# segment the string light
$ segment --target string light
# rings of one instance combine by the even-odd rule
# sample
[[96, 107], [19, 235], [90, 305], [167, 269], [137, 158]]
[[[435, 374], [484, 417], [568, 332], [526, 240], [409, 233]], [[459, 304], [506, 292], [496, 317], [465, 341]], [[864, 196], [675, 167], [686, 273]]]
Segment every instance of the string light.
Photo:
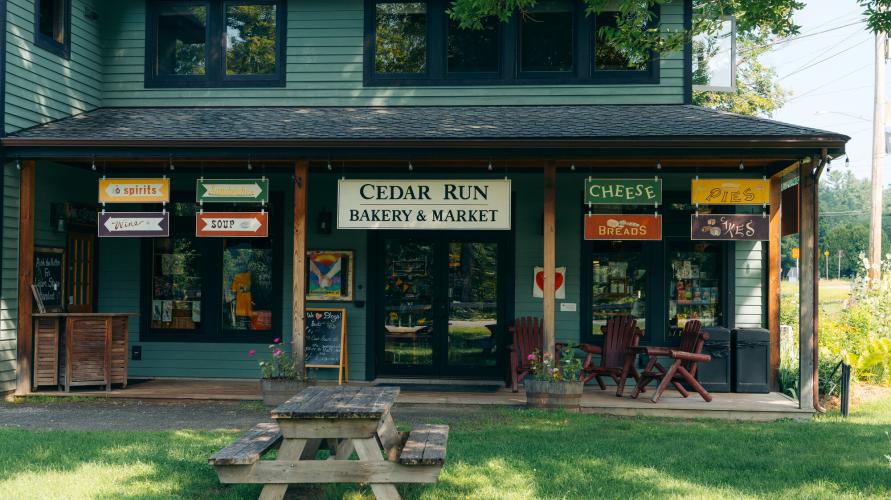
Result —
[[251, 157], [249, 156], [247, 164], [247, 169], [248, 171], [252, 171], [253, 167], [252, 168]]
[[96, 170], [97, 172], [97, 168], [95, 160], [95, 156], [93, 156], [92, 159], [91, 170], [95, 172]]
[[412, 164], [411, 160], [409, 160], [408, 165], [408, 169], [409, 171], [413, 171], [414, 168]]
[[332, 164], [331, 166], [330, 158], [327, 163], [327, 169], [328, 171], [332, 171], [333, 169]]
[[20, 171], [21, 169], [21, 165], [20, 160], [17, 156], [16, 161], [16, 169]]
[[169, 155], [169, 167], [170, 171], [174, 171], [175, 169], [175, 165], [172, 159], [172, 155]]
[[659, 161], [657, 160], [656, 169], [661, 171], [662, 167], [661, 161]]
[[739, 165], [739, 170], [744, 170], [745, 166], [744, 168], [744, 163], [741, 161]]
[[490, 158], [488, 165], [488, 171], [492, 171], [493, 169], [493, 165], [491, 160]]

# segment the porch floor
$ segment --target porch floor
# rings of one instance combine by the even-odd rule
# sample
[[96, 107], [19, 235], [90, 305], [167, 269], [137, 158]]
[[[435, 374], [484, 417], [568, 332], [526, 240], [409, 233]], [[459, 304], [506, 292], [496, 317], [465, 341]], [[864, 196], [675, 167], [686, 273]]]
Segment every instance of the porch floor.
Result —
[[[613, 388], [603, 392], [594, 386], [586, 386], [581, 403], [581, 412], [629, 416], [645, 416], [695, 418], [716, 418], [738, 420], [774, 420], [783, 418], [806, 419], [813, 417], [814, 411], [798, 409], [798, 402], [780, 393], [758, 394], [726, 393], [713, 393], [713, 402], [707, 403], [694, 394], [685, 399], [675, 391], [667, 390], [662, 400], [654, 405], [644, 393], [637, 401], [628, 396], [617, 398]], [[32, 395], [58, 397], [105, 397], [112, 398], [176, 400], [181, 399], [204, 400], [260, 400], [261, 394], [258, 381], [231, 380], [154, 379], [131, 384], [126, 388], [115, 388], [109, 392], [102, 390], [74, 390], [69, 393], [52, 390], [40, 390]], [[410, 405], [492, 405], [521, 406], [525, 404], [524, 392], [512, 393], [507, 387], [494, 392], [469, 392], [402, 391], [396, 403]], [[353, 385], [367, 384], [367, 382], [357, 382]]]

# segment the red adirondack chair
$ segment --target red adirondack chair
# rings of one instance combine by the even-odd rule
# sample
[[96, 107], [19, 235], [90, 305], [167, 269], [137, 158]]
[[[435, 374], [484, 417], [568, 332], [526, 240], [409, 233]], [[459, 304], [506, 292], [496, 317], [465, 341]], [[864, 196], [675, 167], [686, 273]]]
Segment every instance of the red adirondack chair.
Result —
[[[582, 344], [578, 347], [587, 354], [583, 363], [580, 379], [585, 383], [594, 378], [602, 390], [606, 390], [606, 386], [603, 381], [602, 376], [610, 376], [617, 385], [616, 396], [621, 397], [624, 391], [625, 382], [629, 374], [633, 377], [636, 382], [640, 382], [640, 376], [633, 364], [636, 353], [631, 348], [638, 346], [639, 340], [643, 333], [636, 325], [636, 320], [628, 316], [618, 316], [609, 319], [606, 325], [601, 327], [604, 337], [603, 346], [588, 344]], [[599, 365], [594, 363], [593, 357], [597, 353], [600, 357]]]
[[[684, 386], [684, 382], [690, 385], [707, 403], [713, 399], [695, 378], [698, 362], [711, 362], [711, 356], [700, 353], [709, 337], [707, 332], [702, 331], [700, 321], [692, 320], [686, 323], [682, 333], [680, 346], [676, 348], [670, 347], [654, 347], [648, 346], [635, 348], [636, 351], [646, 354], [650, 357], [649, 361], [631, 397], [636, 399], [651, 380], [660, 380], [657, 389], [651, 400], [655, 403], [659, 401], [670, 382], [684, 398], [688, 397], [689, 393]], [[658, 361], [658, 357], [670, 357], [673, 361], [672, 365], [667, 369]]]
[[[513, 342], [509, 348], [511, 387], [513, 392], [518, 392], [518, 383], [531, 372], [531, 363], [527, 358], [537, 350], [543, 353], [543, 319], [533, 317], [522, 317], [516, 319], [514, 325], [509, 328]], [[560, 352], [567, 345], [563, 343], [555, 343], [556, 363], [560, 363]]]

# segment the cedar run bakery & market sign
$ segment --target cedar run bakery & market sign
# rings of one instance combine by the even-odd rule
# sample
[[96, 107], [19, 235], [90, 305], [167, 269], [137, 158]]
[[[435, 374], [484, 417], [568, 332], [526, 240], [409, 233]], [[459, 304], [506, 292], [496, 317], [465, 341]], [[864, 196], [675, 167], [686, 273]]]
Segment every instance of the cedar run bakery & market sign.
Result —
[[338, 202], [337, 223], [339, 229], [420, 229], [479, 230], [509, 230], [511, 226], [511, 183], [509, 179], [473, 180], [387, 180], [341, 179], [338, 184]]

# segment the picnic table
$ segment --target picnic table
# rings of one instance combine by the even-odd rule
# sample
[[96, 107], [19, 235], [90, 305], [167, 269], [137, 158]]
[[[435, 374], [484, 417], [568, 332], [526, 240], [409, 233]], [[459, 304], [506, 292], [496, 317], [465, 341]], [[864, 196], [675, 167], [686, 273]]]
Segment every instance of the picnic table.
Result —
[[[398, 432], [389, 411], [400, 391], [394, 387], [377, 387], [315, 386], [304, 390], [272, 411], [276, 424], [267, 423], [259, 424], [238, 440], [216, 453], [209, 459], [222, 483], [264, 483], [260, 499], [282, 499], [290, 484], [313, 483], [369, 483], [375, 496], [380, 500], [400, 499], [395, 483], [431, 483], [437, 480], [445, 459], [449, 426], [441, 425], [417, 425], [408, 433]], [[278, 446], [278, 456], [272, 460], [261, 460], [264, 453]], [[331, 454], [327, 460], [316, 460], [317, 453], [324, 445]], [[359, 460], [350, 460], [355, 450]]]

